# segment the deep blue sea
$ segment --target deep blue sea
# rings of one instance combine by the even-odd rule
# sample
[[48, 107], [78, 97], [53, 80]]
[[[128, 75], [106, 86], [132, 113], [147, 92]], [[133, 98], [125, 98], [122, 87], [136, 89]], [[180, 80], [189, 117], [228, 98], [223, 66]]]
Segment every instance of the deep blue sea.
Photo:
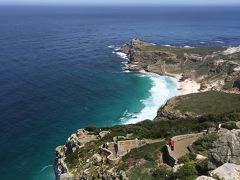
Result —
[[53, 170], [54, 152], [56, 146], [64, 144], [68, 136], [79, 128], [88, 125], [103, 126], [133, 122], [154, 117], [157, 109], [168, 98], [177, 94], [176, 82], [172, 79], [149, 74], [125, 72], [123, 68], [125, 60], [115, 53], [115, 49], [134, 37], [138, 37], [144, 40], [162, 44], [167, 44], [179, 46], [240, 45], [240, 7], [109, 7], [22, 7], [13, 7], [1, 6], [0, 11], [0, 144], [0, 180], [54, 180]]

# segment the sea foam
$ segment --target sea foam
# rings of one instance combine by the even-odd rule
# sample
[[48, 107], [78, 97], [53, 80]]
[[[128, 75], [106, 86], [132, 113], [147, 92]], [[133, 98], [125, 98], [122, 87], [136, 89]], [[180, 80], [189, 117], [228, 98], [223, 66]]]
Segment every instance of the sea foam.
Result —
[[[158, 109], [163, 105], [164, 105], [167, 100], [172, 97], [178, 94], [177, 87], [177, 80], [173, 78], [165, 76], [161, 76], [157, 74], [143, 71], [140, 71], [139, 74], [140, 77], [149, 77], [149, 78], [152, 82], [152, 86], [150, 90], [149, 89], [149, 94], [150, 94], [148, 98], [140, 100], [140, 101], [144, 106], [144, 107], [140, 112], [136, 113], [131, 113], [127, 110], [123, 113], [123, 117], [121, 119], [122, 123], [125, 124], [131, 124], [139, 122], [147, 119], [149, 120], [153, 120], [157, 115]], [[123, 62], [127, 62], [128, 60], [127, 54], [120, 52], [113, 52], [115, 53], [120, 57], [126, 61]], [[167, 85], [167, 81], [172, 81], [173, 87], [168, 87]], [[131, 71], [127, 70], [123, 71], [128, 73]]]
[[[146, 71], [141, 71], [140, 77], [141, 76], [145, 76], [149, 77], [152, 82], [153, 87], [149, 90], [150, 96], [147, 98], [139, 101], [144, 104], [144, 108], [138, 113], [134, 114], [133, 113], [131, 118], [125, 117], [128, 118], [124, 123], [125, 124], [131, 124], [139, 122], [147, 119], [149, 120], [153, 120], [157, 115], [158, 110], [161, 106], [165, 104], [166, 101], [170, 98], [178, 94], [177, 87], [177, 82], [174, 78], [163, 76], [157, 75], [159, 74], [144, 72]], [[167, 85], [167, 81], [172, 81], [174, 85], [170, 90], [168, 86]]]

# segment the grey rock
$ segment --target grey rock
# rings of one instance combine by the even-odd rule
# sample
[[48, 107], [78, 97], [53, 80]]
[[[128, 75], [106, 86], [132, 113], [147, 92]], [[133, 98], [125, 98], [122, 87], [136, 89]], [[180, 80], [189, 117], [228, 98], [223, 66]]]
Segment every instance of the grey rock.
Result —
[[209, 164], [208, 164], [210, 169], [214, 169], [224, 164], [225, 163], [232, 163], [240, 165], [240, 129], [234, 130], [236, 129], [227, 132], [217, 140], [213, 143], [214, 149], [211, 150], [209, 154]]
[[225, 163], [225, 164], [219, 167], [210, 173], [211, 176], [217, 178], [215, 179], [228, 180], [239, 180], [240, 178], [240, 165], [238, 165], [230, 163]]
[[208, 176], [200, 176], [195, 179], [197, 180], [217, 180], [213, 178]]

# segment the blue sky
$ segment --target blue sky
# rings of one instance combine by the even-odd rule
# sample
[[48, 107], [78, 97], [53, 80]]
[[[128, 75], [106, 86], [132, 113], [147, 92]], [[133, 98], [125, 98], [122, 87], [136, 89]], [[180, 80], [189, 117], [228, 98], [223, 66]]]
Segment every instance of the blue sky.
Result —
[[240, 4], [240, 0], [0, 0], [0, 4], [67, 4], [71, 5], [72, 4], [104, 4], [129, 4], [140, 5], [147, 4], [152, 5], [150, 4], [169, 5], [182, 5], [186, 4], [193, 5], [214, 5], [214, 4], [218, 5], [222, 5], [226, 4], [227, 5]]

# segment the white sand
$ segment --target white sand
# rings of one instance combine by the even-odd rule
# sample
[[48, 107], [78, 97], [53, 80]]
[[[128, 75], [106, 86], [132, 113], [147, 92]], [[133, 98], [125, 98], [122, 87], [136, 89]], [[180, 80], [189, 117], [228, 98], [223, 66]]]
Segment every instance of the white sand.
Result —
[[181, 77], [182, 79], [182, 74], [169, 74], [168, 72], [168, 75], [172, 76], [177, 79], [178, 83], [178, 89], [180, 93], [180, 95], [184, 95], [194, 93], [200, 92], [200, 83], [197, 83], [197, 82], [190, 79], [186, 79], [185, 81], [180, 81]]

